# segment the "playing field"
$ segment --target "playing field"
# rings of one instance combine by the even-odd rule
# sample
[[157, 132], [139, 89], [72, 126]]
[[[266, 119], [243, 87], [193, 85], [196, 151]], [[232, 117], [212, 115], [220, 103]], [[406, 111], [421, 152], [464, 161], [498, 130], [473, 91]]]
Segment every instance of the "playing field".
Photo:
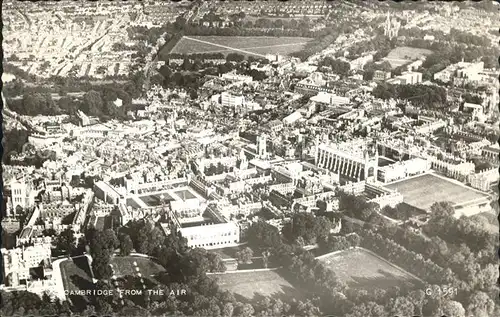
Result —
[[238, 296], [242, 297], [248, 300], [257, 299], [261, 296], [269, 296], [276, 299], [289, 300], [292, 298], [299, 300], [303, 298], [303, 294], [295, 288], [286, 280], [282, 276], [278, 270], [272, 271], [243, 272], [212, 275], [211, 276], [217, 279], [218, 284], [223, 290], [227, 290]]
[[137, 275], [137, 273], [141, 273], [142, 276], [148, 278], [153, 276], [165, 270], [161, 265], [160, 265], [147, 258], [138, 257], [130, 256], [124, 257], [113, 257], [110, 261], [113, 267], [114, 273], [117, 277], [128, 275]]
[[351, 287], [369, 290], [377, 288], [387, 289], [395, 286], [410, 285], [417, 285], [422, 283], [407, 272], [378, 257], [367, 250], [361, 249], [351, 249], [327, 256], [318, 258], [322, 262], [330, 268], [337, 276], [341, 281], [345, 282]]
[[404, 65], [421, 57], [426, 56], [432, 54], [431, 50], [417, 48], [409, 47], [397, 47], [390, 51], [388, 55], [383, 59], [388, 61], [394, 69], [395, 68]]
[[189, 36], [181, 39], [172, 50], [171, 53], [185, 54], [202, 53], [212, 53], [219, 52], [224, 54], [235, 53], [239, 53], [245, 55], [249, 55], [265, 57], [266, 54], [275, 54], [286, 55], [301, 50], [306, 43], [312, 39], [308, 38], [294, 37], [266, 37], [262, 36], [258, 37], [219, 36]]
[[487, 195], [443, 178], [432, 174], [426, 174], [387, 185], [385, 186], [391, 189], [395, 189], [403, 195], [404, 202], [408, 204], [424, 210], [428, 210], [432, 204], [436, 202], [447, 201], [451, 202], [455, 205], [460, 205], [475, 200], [487, 197]]

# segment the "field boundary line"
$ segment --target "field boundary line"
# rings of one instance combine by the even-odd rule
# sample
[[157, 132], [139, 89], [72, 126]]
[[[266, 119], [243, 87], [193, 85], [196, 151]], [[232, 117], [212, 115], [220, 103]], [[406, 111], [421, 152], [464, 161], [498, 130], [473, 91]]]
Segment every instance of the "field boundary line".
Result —
[[[266, 48], [281, 47], [298, 45], [302, 45], [307, 43], [309, 42], [303, 42], [299, 43], [295, 43], [281, 44], [266, 46], [249, 47], [241, 48], [244, 49], [255, 49]], [[200, 54], [215, 53], [230, 51], [229, 49], [225, 49], [223, 50], [204, 51]]]
[[320, 260], [328, 256], [339, 254], [346, 251], [350, 250], [357, 249], [357, 247], [355, 248], [351, 248], [343, 250], [339, 250], [335, 251], [325, 254], [321, 255], [316, 257], [315, 259]]
[[262, 272], [275, 271], [280, 269], [283, 267], [278, 267], [274, 268], [270, 268], [264, 269], [266, 268], [258, 269], [240, 270], [234, 270], [222, 272], [208, 272], [205, 274], [210, 275], [223, 275], [227, 274], [244, 273]]
[[[337, 255], [343, 252], [351, 251], [356, 250], [360, 250], [365, 252], [373, 256], [381, 261], [403, 273], [416, 280], [424, 284], [426, 284], [426, 282], [420, 278], [395, 264], [391, 262], [372, 251], [368, 249], [361, 247], [356, 247], [343, 250], [336, 251], [323, 255], [316, 257], [317, 260], [320, 260], [328, 256]], [[331, 270], [334, 271], [335, 273], [335, 270]]]
[[186, 39], [187, 39], [209, 45], [216, 46], [228, 49], [235, 51], [241, 52], [247, 54], [255, 55], [261, 57], [266, 58], [266, 56], [261, 54], [251, 52], [240, 49], [234, 48], [228, 46], [212, 43], [210, 42], [197, 39], [186, 36], [183, 37]]
[[475, 192], [483, 196], [489, 196], [488, 194], [482, 191], [469, 186], [455, 179], [449, 178], [435, 172], [433, 173], [429, 173], [432, 175], [442, 179], [459, 186], [463, 187], [467, 189]]

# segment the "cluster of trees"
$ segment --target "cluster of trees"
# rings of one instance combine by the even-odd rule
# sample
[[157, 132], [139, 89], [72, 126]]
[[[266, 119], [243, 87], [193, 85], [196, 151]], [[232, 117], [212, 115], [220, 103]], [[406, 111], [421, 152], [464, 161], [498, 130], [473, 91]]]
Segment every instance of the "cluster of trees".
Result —
[[463, 100], [468, 103], [481, 104], [482, 104], [483, 100], [480, 96], [474, 95], [469, 94], [471, 93], [467, 93], [463, 96]]
[[[385, 236], [389, 236], [399, 244], [407, 249], [421, 254], [426, 258], [431, 260], [439, 266], [445, 268], [450, 268], [456, 275], [458, 280], [463, 281], [468, 285], [461, 291], [470, 290], [479, 290], [488, 291], [496, 282], [498, 271], [485, 254], [475, 254], [464, 244], [460, 244], [456, 245], [445, 241], [437, 236], [432, 236], [429, 240], [419, 234], [401, 228], [393, 227], [387, 227], [385, 228], [380, 228], [379, 233]], [[486, 263], [481, 263], [481, 259]]]
[[[131, 103], [132, 99], [130, 95], [125, 91], [123, 89], [106, 86], [99, 89], [86, 92], [83, 96], [80, 108], [81, 111], [88, 115], [98, 117], [103, 120], [114, 118], [125, 119], [127, 110], [131, 109]], [[121, 106], [114, 103], [119, 99], [123, 101]]]
[[188, 54], [172, 53], [168, 54], [167, 58], [170, 59], [183, 59], [187, 58], [195, 60], [198, 59], [202, 60], [207, 59], [225, 59], [225, 55], [223, 53], [217, 52], [212, 53], [208, 52], [210, 53], [194, 53]]
[[446, 203], [437, 203], [432, 206], [433, 213], [435, 212], [427, 224], [423, 227], [423, 231], [427, 233], [433, 241], [438, 241], [440, 245], [435, 254], [429, 254], [430, 257], [435, 258], [437, 263], [451, 268], [457, 275], [461, 279], [467, 283], [468, 287], [472, 290], [480, 290], [487, 291], [494, 285], [498, 277], [498, 272], [491, 260], [489, 252], [495, 245], [498, 236], [485, 229], [484, 224], [472, 218], [465, 218], [456, 219], [453, 215], [453, 207]]
[[381, 209], [381, 213], [391, 218], [399, 220], [407, 220], [410, 216], [410, 211], [402, 205], [400, 204], [399, 204], [394, 207], [392, 207], [388, 205]]
[[[397, 288], [386, 291], [378, 289], [369, 293], [365, 291], [351, 293], [351, 289], [347, 290], [346, 296], [352, 300], [346, 301], [349, 308], [344, 316], [349, 317], [358, 317], [371, 316], [375, 317], [390, 316], [448, 316], [465, 317], [465, 310], [462, 304], [454, 300], [450, 296], [442, 294], [442, 288], [437, 285], [430, 285], [428, 288], [435, 294], [439, 294], [440, 290], [442, 295], [430, 296], [426, 295], [424, 291], [420, 289], [416, 290], [402, 290]], [[476, 307], [475, 303], [470, 307]]]
[[[159, 263], [168, 270], [174, 270], [178, 272], [189, 269], [196, 270], [207, 270], [213, 272], [224, 271], [225, 268], [221, 259], [217, 254], [211, 252], [207, 252], [203, 249], [195, 249], [189, 250], [186, 239], [172, 227], [171, 233], [165, 237], [161, 229], [145, 218], [140, 220], [131, 220], [126, 226], [119, 228], [119, 237], [123, 235], [123, 240], [128, 246], [130, 242], [126, 242], [128, 236], [133, 247], [137, 252], [151, 256], [157, 259]], [[184, 261], [199, 263], [196, 265], [183, 266], [178, 263]], [[188, 255], [194, 257], [187, 260], [183, 260], [183, 255]], [[125, 244], [120, 243], [120, 248]]]
[[399, 266], [415, 274], [422, 279], [434, 284], [450, 284], [455, 280], [455, 276], [451, 270], [452, 269], [444, 269], [433, 262], [425, 259], [421, 254], [408, 250], [399, 244], [390, 239], [368, 229], [365, 233], [361, 233], [362, 239], [361, 246], [371, 250]]
[[314, 38], [314, 40], [309, 41], [300, 51], [289, 54], [292, 56], [300, 59], [304, 61], [309, 57], [320, 51], [324, 50], [329, 46], [334, 43], [334, 42], [340, 34], [338, 29], [329, 28], [325, 28], [318, 33]]
[[[71, 79], [65, 80], [58, 78], [48, 79], [55, 81], [56, 88], [29, 88], [18, 82], [11, 85], [10, 96], [15, 96], [22, 95], [22, 98], [8, 98], [9, 108], [22, 115], [56, 115], [65, 114], [74, 115], [78, 109], [89, 115], [98, 117], [102, 120], [106, 120], [111, 118], [124, 119], [127, 111], [134, 109], [131, 103], [132, 98], [138, 98], [142, 89], [143, 77], [139, 74], [134, 74], [126, 84], [116, 84], [94, 85], [85, 80], [77, 81]], [[67, 95], [73, 91], [81, 92], [86, 91], [81, 99]], [[114, 103], [118, 98], [122, 100], [122, 106], [118, 107]], [[57, 101], [53, 96], [53, 91], [57, 91], [60, 97]]]
[[4, 130], [3, 135], [4, 139], [2, 141], [3, 151], [4, 155], [3, 156], [3, 160], [5, 164], [10, 164], [10, 158], [12, 155], [16, 155], [24, 150], [25, 145], [28, 141], [29, 132], [27, 130], [19, 129], [14, 129], [10, 130]]
[[252, 224], [247, 230], [247, 240], [249, 245], [256, 248], [261, 249], [277, 249], [283, 244], [281, 236], [279, 230], [274, 226], [267, 223], [263, 221], [259, 221]]
[[447, 38], [450, 42], [455, 43], [461, 43], [469, 45], [484, 46], [484, 47], [491, 46], [491, 41], [488, 37], [484, 36], [480, 36], [472, 34], [469, 32], [461, 31], [457, 29], [453, 28], [451, 28], [449, 33], [447, 34]]
[[332, 271], [319, 261], [309, 252], [297, 249], [295, 245], [287, 245], [286, 249], [292, 256], [282, 256], [282, 262], [292, 280], [302, 286], [312, 300], [308, 302], [310, 316], [317, 316], [322, 314], [334, 314], [348, 316], [377, 316], [398, 315], [424, 315], [424, 312], [433, 315], [437, 312], [443, 312], [446, 305], [446, 298], [440, 299], [435, 303], [425, 299], [425, 294], [422, 290], [412, 291], [405, 287], [396, 287], [385, 290], [376, 288], [373, 292], [348, 287], [345, 283], [340, 282]]
[[471, 218], [463, 217], [457, 220], [454, 216], [454, 211], [450, 204], [445, 202], [441, 202], [431, 206], [431, 211], [433, 215], [427, 224], [423, 227], [423, 231], [430, 236], [438, 236], [449, 243], [458, 244], [462, 244], [463, 243], [469, 247], [472, 252], [478, 253], [482, 251], [490, 250], [495, 247], [498, 237], [495, 233], [490, 231], [480, 223]]
[[[221, 272], [226, 269], [219, 255], [202, 249], [188, 249], [186, 240], [177, 233], [171, 233], [164, 239], [163, 243], [152, 252], [160, 264], [167, 270], [155, 277], [159, 283], [151, 288], [164, 290], [165, 295], [155, 295], [148, 298], [142, 303], [140, 308], [146, 309], [153, 315], [167, 314], [182, 315], [213, 316], [262, 316], [287, 314], [317, 316], [317, 308], [308, 302], [285, 303], [278, 299], [264, 298], [256, 303], [252, 304], [238, 301], [230, 292], [221, 290], [217, 284], [216, 279], [206, 275], [207, 272]], [[134, 221], [124, 230], [128, 232], [139, 230], [146, 230], [147, 225], [142, 221]], [[188, 292], [186, 296], [168, 296], [171, 289], [184, 289]], [[240, 256], [246, 260], [251, 257], [251, 252], [245, 251]]]
[[[491, 41], [488, 37], [484, 36], [475, 35], [469, 32], [462, 31], [454, 28], [451, 28], [449, 33], [445, 33], [439, 30], [423, 30], [414, 26], [413, 28], [407, 29], [402, 28], [399, 32], [399, 36], [404, 36], [413, 39], [423, 39], [425, 35], [430, 35], [434, 36], [434, 41], [439, 42], [445, 42], [469, 45], [479, 46], [486, 47], [491, 46]], [[430, 40], [428, 45], [430, 45], [431, 41]]]
[[339, 202], [339, 209], [344, 212], [347, 216], [365, 221], [371, 220], [374, 214], [376, 214], [377, 205], [373, 203], [369, 203], [361, 197], [351, 194], [340, 191], [338, 192]]
[[[379, 61], [388, 55], [390, 51], [396, 47], [396, 39], [390, 39], [383, 35], [376, 35], [374, 38], [356, 43], [350, 46], [348, 50], [349, 53], [348, 58], [353, 59], [360, 57], [363, 54], [367, 52], [375, 52], [373, 59], [375, 61]], [[344, 55], [342, 51], [337, 53]]]
[[44, 232], [45, 235], [54, 237], [52, 242], [55, 247], [54, 251], [65, 254], [67, 256], [74, 255], [74, 253], [77, 249], [77, 240], [74, 232], [70, 227], [60, 232], [57, 236], [55, 230], [51, 229]]
[[226, 57], [226, 61], [230, 62], [234, 62], [239, 63], [245, 60], [245, 56], [241, 54], [237, 53], [229, 53]]
[[339, 291], [345, 288], [335, 275], [335, 273], [314, 257], [312, 253], [305, 251], [296, 251], [296, 253], [286, 260], [288, 265], [286, 266], [288, 274], [295, 280], [297, 284], [318, 296], [329, 296], [332, 292]]
[[[150, 28], [142, 26], [132, 26], [128, 27], [126, 31], [127, 31], [129, 39], [137, 41], [141, 41], [152, 44], [156, 43], [158, 39], [165, 33], [171, 34], [167, 32], [173, 28], [170, 24], [166, 24], [160, 27], [152, 27]], [[167, 35], [167, 41], [171, 38]]]
[[40, 298], [37, 294], [26, 291], [21, 291], [7, 292], [3, 290], [0, 293], [1, 302], [0, 309], [0, 315], [5, 316], [68, 316], [72, 315], [69, 304], [66, 301], [62, 302], [57, 299], [53, 302], [48, 295], [44, 295]]
[[260, 71], [255, 69], [246, 69], [241, 72], [245, 75], [250, 76], [251, 76], [254, 81], [261, 81], [267, 79], [268, 77], [265, 72]]
[[293, 214], [291, 221], [285, 224], [282, 232], [284, 237], [290, 242], [301, 242], [298, 244], [315, 244], [318, 238], [325, 238], [329, 235], [331, 230], [333, 227], [333, 223], [327, 218], [323, 216], [318, 217], [311, 213], [303, 212]]
[[[1, 244], [1, 248], [9, 249], [17, 247], [16, 246], [17, 236], [19, 235], [20, 231], [21, 230], [18, 230], [14, 232], [10, 232], [6, 230], [1, 230], [0, 237]], [[4, 197], [4, 199], [2, 199], [2, 206], [3, 210], [6, 210], [7, 205], [7, 201]]]
[[114, 252], [119, 246], [119, 241], [115, 233], [112, 229], [107, 229], [103, 231], [99, 231], [93, 228], [91, 228], [85, 232], [85, 241], [88, 247], [88, 251], [92, 257], [92, 268], [95, 278], [104, 280], [108, 280], [112, 275], [112, 270], [109, 265], [111, 257], [113, 256]]
[[131, 239], [133, 247], [137, 252], [142, 254], [153, 255], [156, 249], [160, 247], [164, 241], [163, 240], [164, 235], [161, 229], [156, 226], [151, 222], [143, 219], [144, 220], [133, 220], [128, 223], [125, 227], [121, 227], [119, 231], [120, 235], [127, 236]]
[[349, 249], [350, 248], [358, 247], [361, 242], [361, 238], [357, 233], [352, 233], [345, 236], [332, 234], [327, 237], [323, 239], [319, 239], [318, 242], [319, 247], [326, 252], [331, 252]]
[[[204, 62], [200, 59], [195, 59], [185, 58], [183, 63], [177, 69], [173, 67], [165, 65], [160, 68], [158, 74], [151, 78], [151, 83], [160, 85], [166, 88], [171, 88], [182, 87], [187, 91], [192, 99], [198, 98], [197, 91], [205, 81], [203, 75], [208, 75], [217, 76], [231, 71], [236, 70], [241, 74], [250, 76], [255, 80], [264, 80], [268, 76], [263, 72], [249, 68], [241, 63], [244, 59], [244, 55], [233, 53], [228, 55], [227, 62], [223, 64], [215, 65], [211, 62]], [[256, 61], [256, 58], [248, 57], [247, 61]]]
[[[309, 315], [316, 316], [322, 313], [343, 315], [351, 317], [399, 315], [434, 315], [465, 316], [465, 312], [473, 315], [486, 316], [493, 313], [494, 307], [492, 299], [485, 292], [479, 292], [466, 298], [461, 293], [456, 299], [446, 295], [429, 297], [421, 290], [412, 291], [405, 288], [377, 289], [372, 292], [347, 287], [342, 283], [338, 282], [335, 276], [312, 256], [309, 252], [305, 252], [296, 244], [288, 244], [280, 236], [278, 229], [264, 222], [260, 221], [252, 225], [248, 231], [249, 245], [271, 250], [274, 261], [288, 270], [291, 279], [304, 286], [311, 300], [301, 305], [308, 308]], [[359, 234], [364, 237], [362, 245], [374, 250], [391, 261], [411, 271], [418, 269], [417, 275], [439, 285], [432, 285], [435, 294], [442, 294], [442, 285], [452, 285], [460, 290], [465, 284], [458, 280], [450, 269], [445, 270], [428, 260], [424, 260], [423, 256], [407, 250], [390, 239], [383, 238], [392, 234], [384, 231], [384, 227], [379, 227], [380, 233], [375, 233], [370, 230], [360, 230]], [[349, 244], [340, 237], [330, 236], [340, 246]], [[359, 240], [359, 238], [348, 238], [354, 240]], [[294, 311], [293, 307], [289, 311]]]
[[379, 70], [381, 71], [390, 72], [392, 71], [392, 67], [390, 63], [386, 61], [382, 61], [384, 62], [380, 62], [376, 63], [372, 62], [367, 63], [364, 67], [363, 78], [365, 80], [372, 80], [374, 75], [375, 71]]
[[186, 59], [184, 63], [180, 66], [183, 71], [173, 71], [170, 67], [166, 65], [162, 66], [159, 70], [159, 75], [156, 79], [152, 78], [151, 83], [159, 84], [165, 88], [171, 88], [182, 87], [188, 91], [191, 95], [191, 92], [196, 92], [202, 83], [202, 78], [201, 74], [195, 72], [200, 70], [202, 66], [201, 62], [196, 61], [193, 63]]
[[[455, 316], [464, 316], [465, 312], [469, 315], [474, 315], [486, 316], [493, 313], [495, 308], [492, 304], [492, 299], [488, 294], [493, 294], [498, 272], [495, 266], [481, 253], [488, 253], [484, 251], [475, 254], [463, 243], [456, 241], [447, 242], [437, 236], [441, 232], [435, 227], [430, 240], [418, 234], [394, 226], [388, 227], [380, 226], [377, 233], [370, 231], [359, 231], [363, 238], [362, 246], [370, 249], [429, 282], [441, 285], [441, 294], [443, 285], [450, 285], [458, 290], [457, 295], [442, 302], [436, 302], [436, 298], [428, 300], [433, 309], [424, 306], [423, 315], [433, 315], [430, 313], [440, 313]], [[437, 203], [432, 206], [439, 218], [452, 217], [449, 204], [443, 203]], [[430, 223], [436, 223], [431, 219]]]
[[246, 247], [240, 251], [239, 250], [236, 254], [236, 258], [237, 258], [239, 263], [242, 264], [250, 264], [252, 261], [253, 254], [253, 250], [251, 249], [252, 248]]
[[26, 115], [33, 116], [41, 114], [42, 115], [56, 115], [61, 113], [61, 109], [59, 107], [54, 101], [50, 93], [46, 92], [47, 93], [24, 93], [21, 99], [9, 99], [9, 106], [13, 111], [17, 112], [22, 115]]
[[440, 108], [446, 107], [447, 103], [447, 93], [445, 88], [437, 86], [429, 86], [420, 84], [416, 85], [395, 85], [384, 83], [379, 83], [372, 93], [375, 97], [387, 100], [388, 99], [395, 99], [408, 100], [415, 104], [427, 109]]
[[318, 67], [326, 67], [331, 69], [333, 73], [334, 73], [342, 77], [347, 77], [345, 76], [349, 75], [350, 69], [350, 64], [344, 61], [337, 59], [335, 59], [330, 57], [326, 57], [318, 63]]
[[[300, 19], [302, 20], [290, 19], [285, 20], [279, 19], [273, 19], [273, 20], [266, 18], [259, 18], [253, 22], [249, 20], [244, 23], [244, 27], [247, 28], [276, 29], [282, 29], [305, 30], [310, 30], [310, 23], [309, 19]], [[306, 34], [308, 33], [303, 33]]]
[[234, 167], [229, 167], [225, 165], [224, 165], [220, 162], [218, 162], [217, 165], [211, 164], [209, 165], [211, 166], [206, 167], [204, 172], [206, 176], [218, 175], [224, 173], [232, 172], [233, 168]]
[[230, 27], [222, 28], [206, 27], [201, 25], [187, 24], [182, 30], [186, 35], [201, 36], [270, 36], [293, 37], [307, 37], [314, 38], [318, 36], [318, 31], [312, 31], [308, 28], [301, 29], [297, 28], [275, 28], [274, 26], [270, 28], [263, 28], [255, 27], [255, 23], [251, 25], [247, 22], [247, 24], [242, 27]]
[[497, 47], [489, 46], [480, 46], [468, 45], [464, 43], [460, 43], [440, 41], [429, 41], [421, 39], [411, 39], [399, 44], [412, 47], [433, 50], [432, 54], [428, 55], [426, 60], [422, 66], [424, 70], [424, 78], [431, 79], [433, 74], [443, 69], [451, 64], [457, 63], [463, 60], [466, 62], [471, 62], [479, 59], [485, 63], [485, 68], [498, 68], [498, 62], [494, 56], [498, 56], [500, 51]]

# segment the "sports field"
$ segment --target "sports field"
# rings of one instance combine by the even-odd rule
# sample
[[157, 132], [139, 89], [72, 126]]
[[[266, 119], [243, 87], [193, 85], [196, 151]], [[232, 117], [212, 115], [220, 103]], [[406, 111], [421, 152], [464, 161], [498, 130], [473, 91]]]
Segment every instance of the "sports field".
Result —
[[212, 53], [219, 52], [224, 54], [235, 53], [239, 53], [245, 55], [252, 55], [256, 57], [265, 57], [266, 54], [277, 54], [286, 55], [301, 50], [306, 43], [312, 39], [308, 38], [294, 37], [263, 37], [265, 36], [253, 37], [213, 36], [185, 36], [177, 43], [171, 51], [171, 53], [185, 54], [204, 53]]
[[460, 205], [475, 200], [487, 197], [487, 195], [461, 185], [441, 177], [431, 174], [426, 174], [386, 185], [387, 188], [394, 189], [402, 194], [404, 202], [408, 204], [427, 211], [434, 202], [449, 201], [454, 203], [454, 205]]
[[377, 288], [387, 289], [395, 286], [410, 285], [417, 285], [422, 283], [407, 272], [378, 257], [367, 250], [361, 249], [353, 249], [344, 251], [327, 256], [318, 258], [318, 260], [322, 262], [330, 268], [337, 276], [341, 281], [345, 282], [351, 287], [369, 290]]
[[389, 53], [384, 59], [388, 61], [394, 69], [395, 68], [404, 65], [422, 57], [432, 54], [431, 50], [417, 48], [409, 47], [398, 47], [393, 49]]
[[217, 281], [219, 286], [224, 290], [227, 290], [231, 292], [238, 298], [238, 296], [242, 297], [248, 300], [257, 299], [261, 296], [269, 296], [275, 298], [285, 299], [289, 300], [293, 298], [299, 300], [303, 298], [303, 294], [286, 280], [282, 276], [278, 270], [272, 271], [242, 272], [212, 275]]

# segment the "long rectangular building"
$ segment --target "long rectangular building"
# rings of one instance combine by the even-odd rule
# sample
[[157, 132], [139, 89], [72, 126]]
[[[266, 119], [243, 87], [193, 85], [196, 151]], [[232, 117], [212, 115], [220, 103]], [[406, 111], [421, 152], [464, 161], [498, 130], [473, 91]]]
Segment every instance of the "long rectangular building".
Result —
[[376, 150], [370, 151], [365, 140], [353, 140], [355, 141], [337, 144], [331, 143], [329, 144], [325, 143], [317, 144], [315, 162], [317, 166], [330, 170], [338, 174], [342, 177], [353, 180], [359, 180], [376, 179], [378, 167], [378, 154]]

